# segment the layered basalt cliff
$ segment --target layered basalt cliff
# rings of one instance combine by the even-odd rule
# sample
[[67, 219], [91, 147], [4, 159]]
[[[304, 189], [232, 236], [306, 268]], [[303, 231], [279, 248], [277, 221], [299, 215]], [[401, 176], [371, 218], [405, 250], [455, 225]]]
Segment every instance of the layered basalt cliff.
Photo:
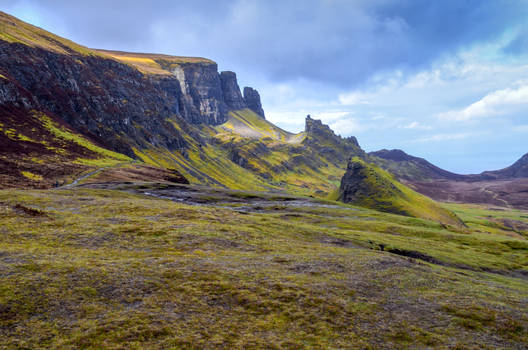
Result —
[[[65, 121], [76, 130], [113, 150], [134, 156], [133, 148], [162, 147], [172, 150], [184, 149], [187, 144], [177, 125], [188, 123], [197, 124], [219, 125], [227, 120], [229, 111], [247, 107], [233, 72], [218, 72], [217, 63], [206, 59], [147, 54], [139, 54], [87, 49], [20, 21], [4, 13], [0, 13], [0, 25], [9, 36], [0, 37], [0, 74], [14, 85], [8, 88], [4, 87], [0, 99], [0, 104], [14, 104], [27, 112], [32, 109], [42, 111]], [[24, 90], [24, 93], [8, 93], [6, 89]]]
[[220, 73], [220, 78], [224, 101], [228, 107], [233, 110], [239, 110], [247, 108], [246, 104], [242, 96], [237, 80], [236, 73], [229, 71], [224, 71]]

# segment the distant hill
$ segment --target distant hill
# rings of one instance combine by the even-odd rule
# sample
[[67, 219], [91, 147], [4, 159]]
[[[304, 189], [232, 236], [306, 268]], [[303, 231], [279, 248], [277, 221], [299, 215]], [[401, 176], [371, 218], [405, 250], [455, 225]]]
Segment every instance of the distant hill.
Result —
[[528, 153], [523, 156], [511, 166], [500, 170], [482, 172], [481, 174], [463, 175], [453, 173], [442, 169], [432, 164], [425, 159], [409, 155], [403, 151], [398, 149], [388, 150], [384, 149], [382, 150], [368, 153], [370, 158], [383, 168], [389, 171], [395, 175], [400, 179], [410, 181], [444, 180], [463, 181], [476, 181], [500, 179], [502, 180], [528, 177]]
[[486, 171], [480, 174], [466, 175], [455, 174], [436, 167], [424, 159], [411, 156], [400, 150], [383, 150], [369, 153], [369, 159], [391, 173], [406, 184], [415, 190], [434, 199], [441, 201], [484, 204], [489, 204], [524, 209], [528, 209], [528, 154], [526, 154], [511, 166], [500, 170], [492, 171]]
[[480, 176], [483, 180], [494, 179], [507, 179], [524, 178], [528, 178], [528, 152], [520, 158], [520, 159], [510, 166], [506, 168], [500, 170], [492, 171], [486, 171], [480, 174]]
[[384, 149], [376, 152], [371, 152], [368, 154], [376, 164], [389, 171], [399, 178], [399, 179], [413, 181], [423, 181], [437, 179], [460, 180], [464, 179], [464, 175], [459, 175], [442, 169], [434, 165], [422, 158], [412, 156], [399, 149], [389, 150]]

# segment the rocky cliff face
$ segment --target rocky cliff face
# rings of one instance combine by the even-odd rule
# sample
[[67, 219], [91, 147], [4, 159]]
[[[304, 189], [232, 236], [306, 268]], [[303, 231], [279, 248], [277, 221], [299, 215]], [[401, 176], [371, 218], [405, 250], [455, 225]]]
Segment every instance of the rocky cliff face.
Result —
[[239, 86], [237, 82], [236, 73], [229, 71], [223, 71], [220, 75], [221, 84], [224, 100], [229, 109], [234, 110], [239, 110], [247, 108], [246, 104], [242, 96]]
[[[177, 131], [166, 120], [170, 118], [177, 118], [179, 111], [178, 95], [172, 95], [170, 90], [164, 90], [162, 85], [153, 79], [149, 79], [133, 68], [110, 59], [93, 56], [71, 55], [62, 55], [54, 52], [19, 44], [0, 41], [0, 69], [14, 85], [31, 97], [31, 104], [25, 103], [23, 99], [10, 101], [4, 97], [0, 100], [1, 104], [9, 102], [25, 108], [36, 109], [60, 118], [82, 133], [95, 139], [107, 147], [129, 155], [133, 154], [131, 147], [143, 147], [148, 143], [173, 149], [184, 147], [186, 143]], [[172, 88], [177, 92], [177, 86], [165, 85]]]
[[260, 96], [257, 90], [254, 89], [250, 87], [244, 87], [244, 100], [247, 107], [263, 118], [265, 119], [265, 114], [261, 104]]
[[184, 119], [196, 124], [203, 123], [213, 125], [217, 125], [226, 121], [229, 108], [224, 99], [220, 76], [217, 67], [216, 63], [184, 63], [177, 66], [172, 70], [173, 76], [168, 78], [164, 77], [165, 80], [176, 80], [180, 86], [180, 92], [176, 92], [180, 102], [180, 110], [178, 111]]
[[[188, 145], [179, 129], [173, 126], [187, 123], [217, 125], [226, 122], [229, 110], [244, 109], [246, 105], [233, 72], [224, 72], [219, 75], [217, 64], [205, 59], [146, 54], [131, 54], [87, 49], [34, 27], [0, 12], [0, 30], [8, 32], [10, 40], [0, 40], [0, 75], [13, 85], [3, 87], [0, 93], [0, 104], [10, 103], [26, 110], [35, 109], [64, 120], [76, 130], [113, 150], [134, 156], [133, 148], [162, 147], [172, 150], [183, 149]], [[137, 62], [147, 62], [145, 71]]]

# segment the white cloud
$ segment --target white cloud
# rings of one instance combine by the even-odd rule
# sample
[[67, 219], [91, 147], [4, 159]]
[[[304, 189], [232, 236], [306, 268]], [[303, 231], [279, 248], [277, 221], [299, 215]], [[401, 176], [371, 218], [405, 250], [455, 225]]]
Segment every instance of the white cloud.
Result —
[[343, 118], [330, 123], [330, 128], [340, 135], [345, 136], [353, 135], [363, 129], [360, 124], [356, 119], [352, 118]]
[[368, 94], [359, 92], [353, 92], [349, 93], [345, 93], [339, 94], [338, 99], [340, 104], [343, 105], [349, 106], [356, 105], [365, 105], [370, 103], [369, 99], [370, 97]]
[[464, 121], [475, 119], [515, 113], [520, 109], [528, 110], [528, 85], [522, 85], [515, 89], [509, 88], [501, 90], [497, 90], [488, 94], [478, 101], [473, 103], [467, 107], [460, 110], [455, 110], [438, 114], [438, 118], [443, 120]]
[[439, 142], [455, 140], [460, 140], [472, 138], [478, 136], [479, 136], [483, 133], [475, 132], [466, 132], [464, 133], [453, 133], [437, 134], [412, 140], [411, 142], [423, 143], [424, 142]]
[[425, 125], [420, 123], [416, 121], [414, 121], [410, 123], [401, 127], [401, 128], [406, 129], [425, 130], [431, 130], [432, 128], [431, 126]]

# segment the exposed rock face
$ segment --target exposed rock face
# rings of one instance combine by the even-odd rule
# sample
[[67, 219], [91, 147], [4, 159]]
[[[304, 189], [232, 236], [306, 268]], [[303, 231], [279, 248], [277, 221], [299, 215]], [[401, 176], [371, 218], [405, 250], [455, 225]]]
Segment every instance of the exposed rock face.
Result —
[[236, 73], [229, 71], [224, 71], [220, 73], [221, 86], [223, 94], [224, 100], [229, 109], [234, 110], [238, 110], [243, 109], [247, 107], [241, 94], [239, 86], [237, 82]]
[[217, 65], [213, 63], [185, 63], [179, 65], [173, 69], [173, 73], [179, 84], [181, 92], [177, 95], [180, 101], [180, 107], [179, 112], [183, 118], [195, 124], [202, 123], [216, 125], [224, 123], [227, 119], [228, 107], [224, 100], [220, 77], [218, 73]]
[[265, 114], [261, 104], [260, 96], [257, 90], [254, 89], [250, 87], [244, 87], [244, 100], [247, 107], [263, 118], [265, 119]]
[[0, 40], [0, 74], [6, 77], [0, 90], [0, 104], [12, 103], [20, 108], [42, 110], [64, 120], [74, 128], [108, 148], [133, 156], [132, 147], [144, 148], [148, 146], [165, 147], [172, 150], [184, 149], [187, 145], [184, 139], [168, 120], [172, 120], [179, 124], [184, 123], [217, 125], [226, 122], [229, 110], [247, 108], [233, 72], [219, 74], [215, 62], [182, 63], [170, 68], [172, 75], [146, 75], [128, 65], [109, 58], [73, 53], [67, 55], [39, 48]]
[[[185, 147], [185, 141], [166, 119], [176, 118], [179, 113], [178, 96], [168, 92], [178, 92], [177, 84], [166, 84], [175, 90], [167, 92], [159, 82], [147, 78], [135, 69], [115, 61], [94, 56], [64, 55], [42, 49], [0, 41], [0, 68], [24, 94], [18, 93], [22, 98], [13, 101], [13, 94], [1, 96], [0, 103], [10, 102], [16, 105], [39, 110], [61, 118], [82, 133], [115, 150], [133, 156], [131, 146], [141, 147], [149, 144], [175, 149]], [[27, 95], [31, 96], [31, 107], [27, 103], [28, 99]]]
[[310, 115], [307, 115], [306, 119], [305, 120], [305, 132], [315, 134], [330, 133], [334, 134], [334, 133], [330, 128], [328, 125], [323, 124], [321, 120], [312, 119]]

